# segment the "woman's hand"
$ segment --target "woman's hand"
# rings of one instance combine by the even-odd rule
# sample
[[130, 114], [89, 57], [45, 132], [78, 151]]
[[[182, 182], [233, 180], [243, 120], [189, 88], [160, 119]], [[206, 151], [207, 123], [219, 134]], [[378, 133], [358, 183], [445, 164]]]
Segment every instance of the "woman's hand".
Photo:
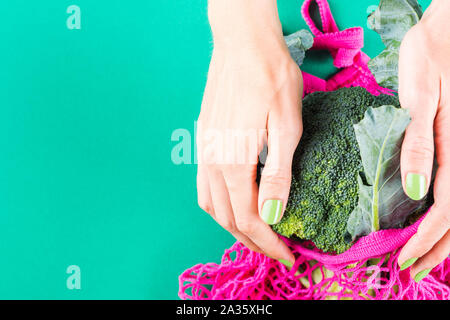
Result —
[[[252, 250], [263, 253], [288, 265], [294, 263], [294, 257], [287, 246], [269, 227], [280, 220], [288, 198], [291, 180], [291, 167], [293, 155], [302, 133], [301, 110], [302, 81], [300, 69], [291, 58], [283, 38], [275, 0], [209, 0], [209, 15], [214, 41], [214, 47], [201, 109], [198, 121], [197, 139], [199, 164], [197, 177], [198, 199], [199, 205], [238, 240]], [[258, 156], [267, 142], [268, 153], [259, 188], [256, 182]]]
[[402, 147], [401, 162], [401, 167], [404, 189], [408, 196], [417, 200], [423, 198], [427, 192], [430, 184], [435, 150], [438, 166], [434, 186], [434, 194], [435, 202], [431, 210], [419, 227], [417, 232], [403, 248], [398, 260], [403, 270], [412, 265], [411, 274], [417, 282], [424, 278], [433, 268], [447, 258], [450, 252], [450, 94], [450, 36], [447, 31], [450, 14], [450, 1], [444, 0], [434, 0], [419, 23], [407, 33], [401, 45], [399, 69], [399, 94], [402, 107], [410, 109], [412, 121], [407, 129]]

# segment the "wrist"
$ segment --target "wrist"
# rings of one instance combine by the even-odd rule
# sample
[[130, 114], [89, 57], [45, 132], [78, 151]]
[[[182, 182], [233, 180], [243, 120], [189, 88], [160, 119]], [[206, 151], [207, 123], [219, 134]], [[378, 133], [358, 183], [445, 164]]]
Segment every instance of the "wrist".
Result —
[[219, 47], [225, 49], [229, 48], [233, 50], [249, 47], [265, 48], [279, 48], [283, 50], [285, 44], [280, 21], [278, 15], [276, 0], [209, 0], [208, 14], [215, 48]]

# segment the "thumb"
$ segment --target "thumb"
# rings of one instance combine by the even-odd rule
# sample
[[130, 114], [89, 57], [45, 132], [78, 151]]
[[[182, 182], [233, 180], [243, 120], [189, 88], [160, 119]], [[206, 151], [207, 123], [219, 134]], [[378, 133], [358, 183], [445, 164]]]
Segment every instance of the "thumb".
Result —
[[418, 57], [416, 48], [411, 45], [410, 37], [406, 37], [402, 44], [400, 51], [399, 70], [399, 98], [402, 107], [409, 109], [411, 117], [411, 122], [406, 130], [401, 152], [401, 166], [402, 182], [404, 191], [412, 200], [420, 200], [427, 194], [430, 183], [434, 158], [434, 146], [433, 127], [439, 101], [440, 89], [439, 78], [436, 78], [430, 71], [431, 67], [425, 63], [417, 63], [423, 60]]
[[281, 219], [285, 210], [289, 194], [291, 182], [291, 172], [293, 155], [300, 139], [302, 131], [302, 124], [299, 109], [294, 117], [286, 118], [281, 112], [277, 111], [269, 113], [268, 125], [268, 138], [267, 142], [268, 151], [266, 161], [261, 176], [258, 197], [258, 206], [261, 218], [270, 225], [278, 223]]
[[406, 131], [404, 140], [402, 145], [401, 158], [401, 169], [403, 188], [406, 194], [413, 200], [421, 200], [427, 193], [429, 188], [434, 158], [433, 125], [421, 119], [416, 117], [411, 122]]

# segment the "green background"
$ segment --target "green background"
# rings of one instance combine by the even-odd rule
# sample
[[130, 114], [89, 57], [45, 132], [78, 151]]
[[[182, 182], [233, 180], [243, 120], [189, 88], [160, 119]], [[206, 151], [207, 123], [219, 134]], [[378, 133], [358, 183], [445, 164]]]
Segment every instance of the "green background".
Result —
[[[219, 262], [223, 251], [233, 243], [233, 239], [196, 206], [195, 165], [176, 165], [171, 162], [171, 150], [176, 143], [171, 141], [171, 133], [178, 128], [187, 128], [193, 135], [194, 121], [198, 114], [211, 51], [211, 40], [206, 13], [206, 1], [153, 0], [112, 0], [1, 1], [0, 8], [0, 66], [0, 299], [177, 299], [178, 274], [197, 263]], [[366, 28], [367, 6], [379, 4], [377, 0], [329, 0], [332, 10], [340, 28], [364, 25], [366, 40], [365, 52], [372, 57], [383, 48], [378, 35]], [[279, 0], [279, 10], [285, 32], [290, 33], [306, 26], [300, 14], [301, 1]], [[323, 77], [334, 71], [329, 56], [322, 54], [308, 58], [303, 70]], [[66, 267], [77, 264], [81, 269], [81, 290], [69, 290], [66, 286]], [[70, 30], [66, 27], [67, 7], [72, 4], [81, 7], [81, 30]], [[431, 1], [419, 1], [425, 6]]]

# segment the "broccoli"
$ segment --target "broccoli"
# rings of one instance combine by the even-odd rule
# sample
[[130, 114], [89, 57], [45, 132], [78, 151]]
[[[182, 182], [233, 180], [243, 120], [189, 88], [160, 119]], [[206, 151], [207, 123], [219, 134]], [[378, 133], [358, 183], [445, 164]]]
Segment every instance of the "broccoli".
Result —
[[291, 188], [286, 210], [282, 220], [277, 224], [273, 226], [274, 231], [286, 237], [304, 239], [313, 241], [316, 246], [326, 252], [342, 253], [349, 248], [351, 244], [347, 234], [347, 222], [351, 213], [358, 203], [358, 174], [364, 170], [353, 126], [363, 119], [366, 110], [370, 107], [378, 107], [384, 105], [391, 105], [399, 107], [398, 97], [386, 95], [374, 96], [361, 87], [344, 88], [331, 92], [318, 92], [310, 94], [303, 100], [303, 135], [293, 159]]

